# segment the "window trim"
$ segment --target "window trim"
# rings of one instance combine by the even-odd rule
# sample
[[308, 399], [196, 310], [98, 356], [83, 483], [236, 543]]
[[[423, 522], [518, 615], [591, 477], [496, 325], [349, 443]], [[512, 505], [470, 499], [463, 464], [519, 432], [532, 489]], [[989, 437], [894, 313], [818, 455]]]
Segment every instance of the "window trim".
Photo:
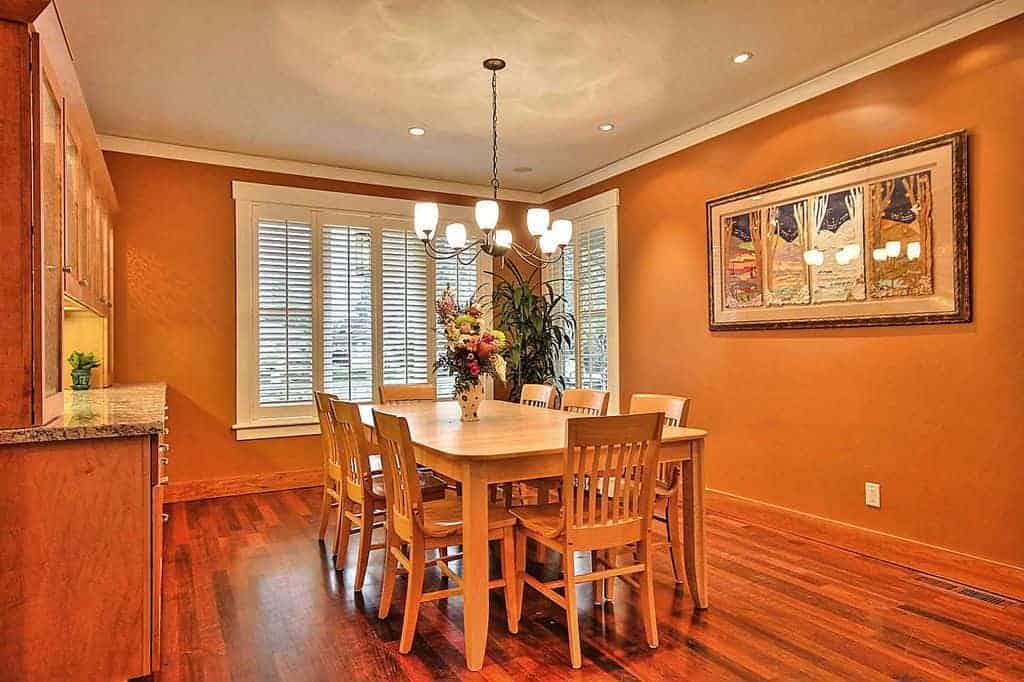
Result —
[[[313, 404], [274, 409], [259, 406], [258, 364], [257, 265], [257, 206], [274, 205], [271, 212], [285, 215], [305, 212], [313, 229], [314, 270], [314, 391], [322, 385], [322, 260], [320, 228], [323, 216], [342, 214], [367, 219], [372, 230], [373, 293], [374, 301], [380, 300], [382, 272], [380, 260], [381, 229], [398, 225], [411, 229], [415, 201], [394, 198], [233, 181], [232, 195], [235, 202], [236, 288], [236, 422], [232, 427], [238, 441], [320, 434]], [[448, 222], [463, 222], [471, 232], [475, 223], [473, 207], [439, 203], [440, 214], [439, 229]], [[430, 289], [436, 278], [433, 259], [427, 258], [428, 299], [427, 322], [428, 368], [431, 362], [436, 333]], [[380, 305], [374, 305], [373, 371], [375, 392], [381, 378]], [[478, 278], [492, 270], [492, 258], [482, 253], [477, 261]], [[428, 380], [434, 384], [434, 373], [428, 372]]]
[[[606, 253], [607, 309], [608, 379], [608, 390], [610, 394], [609, 412], [613, 414], [618, 413], [620, 408], [620, 386], [619, 363], [620, 352], [619, 333], [619, 262], [618, 244], [619, 238], [618, 220], [619, 190], [615, 188], [561, 208], [551, 212], [551, 219], [568, 219], [573, 221], [574, 226], [597, 220], [605, 224]], [[546, 280], [555, 276], [550, 266], [544, 269], [544, 276]], [[574, 229], [572, 244], [576, 247], [580, 232]], [[580, 344], [576, 341], [577, 357], [577, 376], [579, 373], [579, 352]], [[578, 248], [576, 248], [578, 269]]]

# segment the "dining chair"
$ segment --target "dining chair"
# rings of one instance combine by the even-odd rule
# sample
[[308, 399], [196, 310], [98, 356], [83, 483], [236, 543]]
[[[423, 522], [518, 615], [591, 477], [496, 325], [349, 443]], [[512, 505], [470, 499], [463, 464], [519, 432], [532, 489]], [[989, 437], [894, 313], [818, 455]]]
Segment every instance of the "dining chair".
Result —
[[[334, 553], [336, 565], [338, 555], [344, 565], [352, 527], [359, 530], [359, 542], [354, 590], [358, 592], [362, 590], [371, 550], [385, 548], [384, 544], [373, 544], [373, 532], [375, 521], [386, 515], [385, 492], [385, 482], [382, 474], [377, 475], [371, 470], [369, 446], [357, 404], [332, 398], [329, 402], [329, 409], [343, 482], [342, 497], [339, 501], [339, 521]], [[418, 472], [418, 483], [425, 499], [443, 499], [445, 492], [445, 484], [426, 472]]]
[[[445, 553], [450, 545], [462, 545], [462, 502], [458, 497], [428, 502], [423, 500], [408, 424], [405, 418], [374, 410], [373, 414], [381, 450], [387, 503], [386, 552], [378, 616], [382, 619], [387, 617], [390, 609], [398, 566], [402, 566], [407, 572], [406, 602], [399, 648], [400, 653], [406, 654], [411, 650], [420, 606], [422, 602], [452, 597], [462, 593], [462, 579], [449, 568], [448, 562], [462, 559], [462, 554], [441, 554], [427, 561], [425, 554], [428, 550], [437, 549]], [[501, 506], [489, 505], [489, 539], [499, 541], [502, 577], [488, 582], [490, 588], [503, 587], [509, 631], [515, 633], [518, 629], [518, 616], [515, 610], [519, 603], [515, 598], [514, 534], [515, 518]], [[423, 588], [425, 568], [429, 565], [435, 566], [456, 586], [425, 592]]]
[[561, 403], [562, 411], [590, 416], [603, 416], [607, 414], [610, 392], [588, 389], [568, 389], [563, 392]]
[[380, 403], [385, 404], [426, 401], [436, 401], [436, 387], [428, 382], [421, 384], [400, 384], [380, 385], [379, 390]]
[[[641, 613], [648, 645], [653, 648], [659, 646], [655, 613], [650, 529], [653, 512], [655, 477], [659, 454], [663, 417], [661, 413], [573, 419], [567, 421], [567, 429], [561, 502], [511, 508], [510, 512], [520, 521], [516, 529], [516, 594], [520, 602], [516, 608], [516, 618], [521, 617], [524, 586], [529, 585], [566, 611], [572, 668], [581, 668], [581, 650], [576, 588], [578, 584], [620, 577], [639, 591]], [[552, 581], [542, 581], [526, 573], [526, 544], [529, 539], [561, 554], [563, 578]], [[574, 557], [576, 551], [603, 552], [632, 546], [633, 563], [624, 566], [592, 565], [590, 573], [577, 575]], [[613, 495], [596, 495], [599, 488], [614, 491]]]
[[521, 391], [520, 404], [536, 407], [549, 408], [553, 407], [556, 394], [555, 387], [545, 384], [524, 384]]
[[332, 558], [337, 556], [341, 533], [340, 532], [344, 511], [342, 503], [344, 499], [343, 473], [335, 436], [335, 427], [330, 408], [330, 401], [338, 399], [335, 395], [319, 391], [314, 394], [321, 434], [321, 446], [323, 462], [323, 490], [318, 537], [320, 541], [324, 541], [332, 506], [337, 506], [336, 522], [338, 529], [332, 550]]

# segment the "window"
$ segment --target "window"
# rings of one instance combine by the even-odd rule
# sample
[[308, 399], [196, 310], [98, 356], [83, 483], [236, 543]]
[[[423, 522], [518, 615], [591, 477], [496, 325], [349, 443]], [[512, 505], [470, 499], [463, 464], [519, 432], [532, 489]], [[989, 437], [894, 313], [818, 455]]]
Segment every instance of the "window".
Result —
[[609, 390], [611, 394], [610, 406], [614, 411], [618, 406], [617, 225], [618, 191], [612, 190], [554, 212], [554, 217], [571, 219], [574, 225], [573, 241], [565, 247], [563, 260], [545, 269], [545, 277], [565, 299], [564, 307], [576, 318], [576, 332], [572, 348], [568, 349], [562, 357], [563, 374], [569, 387]]
[[[474, 293], [491, 265], [485, 256], [470, 264], [429, 259], [411, 229], [412, 201], [235, 182], [233, 188], [236, 201], [237, 297], [237, 438], [245, 439], [317, 433], [313, 391], [324, 390], [350, 401], [372, 402], [380, 384], [434, 382], [433, 362], [443, 339], [434, 322], [434, 301], [446, 285], [451, 285], [462, 302]], [[472, 222], [472, 208], [441, 205], [441, 222]], [[438, 397], [450, 398], [453, 387], [451, 377], [436, 376]]]

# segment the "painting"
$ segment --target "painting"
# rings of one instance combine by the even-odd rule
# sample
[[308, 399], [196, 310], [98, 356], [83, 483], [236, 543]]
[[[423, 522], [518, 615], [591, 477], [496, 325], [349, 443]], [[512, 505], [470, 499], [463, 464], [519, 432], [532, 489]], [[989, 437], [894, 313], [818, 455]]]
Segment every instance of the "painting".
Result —
[[708, 201], [707, 210], [710, 329], [715, 330], [788, 328], [965, 322], [971, 320], [966, 157], [967, 132], [959, 131], [862, 157], [792, 178]]

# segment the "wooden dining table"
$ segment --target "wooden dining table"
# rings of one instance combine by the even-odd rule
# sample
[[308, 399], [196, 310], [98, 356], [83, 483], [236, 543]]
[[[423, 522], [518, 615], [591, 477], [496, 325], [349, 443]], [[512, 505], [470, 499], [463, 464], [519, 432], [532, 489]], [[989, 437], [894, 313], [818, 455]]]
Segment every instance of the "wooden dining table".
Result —
[[[463, 544], [463, 582], [465, 649], [468, 669], [475, 671], [483, 667], [489, 623], [488, 485], [562, 475], [567, 420], [576, 416], [568, 413], [489, 399], [481, 404], [478, 422], [461, 422], [459, 406], [454, 402], [418, 402], [359, 406], [363, 423], [373, 435], [373, 409], [407, 418], [417, 462], [460, 482], [462, 491]], [[665, 426], [659, 460], [680, 464], [682, 482], [668, 502], [669, 537], [676, 543], [672, 558], [676, 581], [687, 583], [696, 608], [705, 609], [708, 605], [704, 546], [703, 465], [706, 431], [695, 428]]]

